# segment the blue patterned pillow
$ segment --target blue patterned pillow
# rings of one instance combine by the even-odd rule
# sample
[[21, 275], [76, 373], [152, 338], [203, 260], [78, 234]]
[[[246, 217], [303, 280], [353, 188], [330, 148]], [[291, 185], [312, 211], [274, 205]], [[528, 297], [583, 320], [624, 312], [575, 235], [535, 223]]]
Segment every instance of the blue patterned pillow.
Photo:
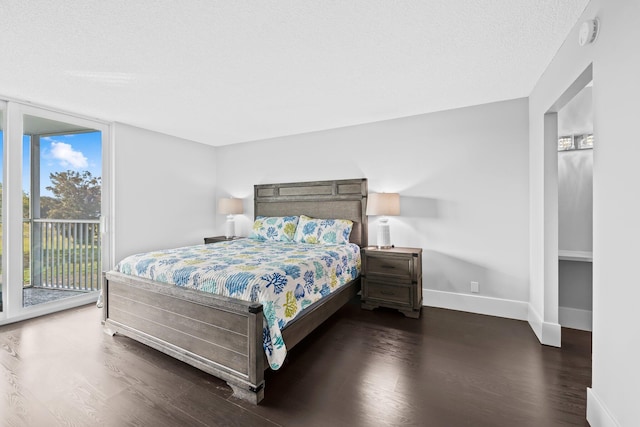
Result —
[[353, 226], [353, 222], [349, 220], [337, 219], [317, 219], [302, 215], [299, 220], [293, 241], [303, 243], [338, 244], [344, 244], [349, 242], [349, 237]]
[[271, 217], [258, 216], [255, 220], [249, 238], [259, 240], [292, 241], [294, 236], [299, 219], [299, 216]]

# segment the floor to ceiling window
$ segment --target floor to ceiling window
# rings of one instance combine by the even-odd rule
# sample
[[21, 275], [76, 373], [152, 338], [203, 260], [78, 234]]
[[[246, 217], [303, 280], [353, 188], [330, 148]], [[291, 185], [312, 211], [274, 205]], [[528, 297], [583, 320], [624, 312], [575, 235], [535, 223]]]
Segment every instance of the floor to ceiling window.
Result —
[[108, 206], [108, 197], [103, 187], [105, 155], [108, 142], [109, 126], [103, 123], [15, 103], [7, 102], [3, 151], [2, 212], [2, 245], [3, 287], [0, 323], [47, 313], [95, 301], [100, 291], [103, 260], [107, 259], [109, 248], [102, 220]]

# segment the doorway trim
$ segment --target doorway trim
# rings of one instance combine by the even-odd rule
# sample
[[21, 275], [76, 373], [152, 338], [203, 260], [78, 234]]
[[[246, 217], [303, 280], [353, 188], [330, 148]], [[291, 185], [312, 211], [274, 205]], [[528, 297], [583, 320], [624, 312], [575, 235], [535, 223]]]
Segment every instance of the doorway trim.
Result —
[[558, 140], [558, 112], [588, 84], [593, 80], [593, 64], [589, 64], [581, 74], [577, 77], [544, 114], [544, 244], [543, 248], [544, 254], [543, 262], [544, 266], [544, 309], [542, 315], [539, 339], [542, 344], [559, 347], [561, 346], [561, 328], [559, 320], [558, 235], [559, 228], [558, 197], [558, 158], [557, 154]]

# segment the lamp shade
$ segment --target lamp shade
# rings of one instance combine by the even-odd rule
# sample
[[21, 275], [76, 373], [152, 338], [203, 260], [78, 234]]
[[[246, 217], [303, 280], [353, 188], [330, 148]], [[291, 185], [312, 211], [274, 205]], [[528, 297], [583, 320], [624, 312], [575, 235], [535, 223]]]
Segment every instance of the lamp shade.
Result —
[[243, 203], [242, 199], [234, 198], [221, 198], [218, 202], [217, 208], [219, 213], [228, 215], [239, 214], [243, 214]]
[[368, 195], [366, 215], [378, 216], [396, 216], [400, 214], [400, 197], [398, 193], [373, 193]]

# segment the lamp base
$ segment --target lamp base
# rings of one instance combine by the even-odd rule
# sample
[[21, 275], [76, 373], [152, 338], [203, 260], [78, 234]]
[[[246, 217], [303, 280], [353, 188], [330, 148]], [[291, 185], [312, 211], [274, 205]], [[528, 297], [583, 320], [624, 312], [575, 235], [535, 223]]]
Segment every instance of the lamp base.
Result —
[[234, 237], [235, 233], [235, 221], [232, 215], [227, 215], [227, 220], [225, 226], [225, 237], [228, 239]]
[[380, 222], [378, 227], [377, 236], [377, 247], [380, 249], [386, 249], [391, 248], [390, 233], [390, 229], [387, 218], [382, 218], [378, 221]]

